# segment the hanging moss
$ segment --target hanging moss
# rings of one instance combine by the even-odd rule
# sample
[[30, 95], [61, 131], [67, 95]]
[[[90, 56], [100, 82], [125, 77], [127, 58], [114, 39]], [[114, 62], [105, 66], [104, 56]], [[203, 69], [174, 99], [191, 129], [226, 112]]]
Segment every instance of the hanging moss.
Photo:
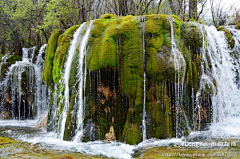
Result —
[[48, 43], [46, 49], [44, 65], [42, 75], [42, 85], [46, 80], [48, 85], [52, 82], [52, 74], [53, 62], [53, 58], [54, 58], [57, 47], [57, 44], [59, 36], [62, 34], [62, 31], [58, 29], [59, 30], [54, 30], [51, 34], [50, 39], [49, 37]]
[[92, 30], [91, 31], [91, 35], [89, 39], [89, 44], [88, 42], [89, 49], [87, 55], [88, 69], [89, 67], [90, 71], [98, 70], [102, 68], [112, 67], [112, 68], [116, 69], [117, 63], [117, 47], [116, 40], [118, 37], [118, 27], [121, 20], [115, 19], [102, 19], [104, 18], [94, 21]]
[[75, 99], [75, 95], [70, 98], [70, 103], [69, 103], [70, 105], [67, 116], [66, 121], [65, 129], [64, 134], [64, 135], [63, 139], [67, 141], [71, 141], [76, 133], [75, 131], [77, 127], [77, 111], [75, 107], [74, 109], [74, 107], [76, 103]]
[[132, 124], [127, 120], [124, 128], [122, 140], [126, 142], [127, 144], [134, 145], [139, 143], [139, 141], [140, 143], [142, 139], [140, 127], [139, 129], [138, 124], [134, 123], [136, 124]]
[[183, 23], [179, 17], [175, 15], [171, 15], [171, 16], [174, 20], [174, 33], [176, 40], [177, 45], [179, 49], [180, 51], [182, 47], [181, 38], [181, 27]]
[[152, 79], [154, 81], [151, 81], [152, 84], [149, 90], [148, 89], [149, 94], [148, 98], [147, 98], [149, 102], [147, 106], [147, 111], [151, 116], [150, 125], [148, 128], [148, 132], [149, 130], [148, 136], [152, 138], [161, 138], [159, 139], [169, 138], [170, 136], [170, 119], [169, 112], [170, 100], [165, 90], [167, 90], [167, 86], [163, 83], [159, 83]]
[[69, 49], [71, 40], [73, 39], [73, 35], [75, 31], [76, 31], [79, 26], [80, 25], [75, 25], [68, 29], [61, 35], [59, 37], [56, 52], [53, 61], [53, 66], [54, 64], [52, 71], [52, 76], [55, 83], [58, 83], [61, 77], [61, 73], [63, 69], [65, 60]]

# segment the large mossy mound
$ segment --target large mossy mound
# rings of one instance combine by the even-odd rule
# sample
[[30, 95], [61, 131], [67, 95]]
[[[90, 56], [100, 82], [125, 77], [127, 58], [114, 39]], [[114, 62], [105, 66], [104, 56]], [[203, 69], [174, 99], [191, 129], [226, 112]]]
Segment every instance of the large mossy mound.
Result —
[[[195, 23], [185, 23], [178, 17], [173, 15], [169, 16], [160, 14], [137, 17], [129, 15], [120, 17], [110, 14], [105, 14], [99, 19], [94, 20], [91, 30], [86, 51], [86, 75], [85, 99], [86, 103], [84, 109], [85, 115], [84, 124], [85, 128], [83, 141], [96, 140], [102, 140], [109, 131], [110, 127], [114, 127], [116, 138], [129, 144], [136, 144], [142, 141], [142, 123], [144, 96], [145, 89], [145, 107], [146, 113], [147, 138], [163, 138], [176, 137], [176, 127], [186, 127], [186, 120], [183, 116], [188, 116], [192, 118], [191, 114], [194, 106], [191, 95], [196, 93], [198, 89], [198, 76], [200, 69], [200, 60], [199, 51], [202, 46], [202, 42], [203, 38], [200, 30]], [[62, 34], [60, 30], [54, 31], [48, 43], [47, 52], [47, 62], [45, 63], [42, 80], [51, 84], [51, 81], [58, 85], [57, 91], [58, 97], [57, 108], [52, 108], [53, 96], [51, 101], [49, 117], [54, 109], [58, 111], [58, 125], [61, 121], [60, 114], [62, 113], [64, 101], [64, 88], [60, 81], [71, 41], [74, 33], [79, 26], [73, 26], [67, 30]], [[72, 140], [75, 134], [77, 113], [75, 106], [78, 98], [78, 79], [77, 81], [78, 69], [79, 49], [77, 49], [71, 67], [69, 85], [70, 90], [69, 95], [69, 109], [66, 122], [64, 140]], [[178, 55], [184, 63], [184, 68], [179, 71], [175, 68], [172, 56], [175, 50], [172, 50], [171, 36], [171, 26], [168, 18], [172, 18], [173, 22], [174, 37], [176, 44]], [[178, 114], [175, 106], [177, 102], [176, 92], [179, 87], [179, 81], [184, 89], [182, 94], [181, 101], [185, 106], [181, 105]], [[182, 121], [181, 125], [176, 125], [176, 116]], [[182, 133], [187, 134], [188, 130], [183, 128]], [[146, 77], [144, 82], [144, 73], [145, 71]], [[90, 129], [95, 131], [90, 133]], [[82, 34], [86, 34], [84, 30]]]

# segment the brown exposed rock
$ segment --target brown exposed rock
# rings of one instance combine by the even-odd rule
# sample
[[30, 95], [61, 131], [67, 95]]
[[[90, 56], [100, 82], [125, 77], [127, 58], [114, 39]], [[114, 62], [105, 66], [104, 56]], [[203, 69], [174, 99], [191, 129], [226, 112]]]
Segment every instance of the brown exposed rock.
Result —
[[112, 141], [116, 140], [115, 131], [114, 133], [114, 128], [112, 125], [110, 128], [110, 132], [105, 134], [105, 136], [104, 140], [108, 141]]
[[104, 107], [104, 110], [107, 114], [109, 112], [110, 114], [111, 110], [110, 112], [110, 107], [106, 107], [105, 109]]
[[9, 119], [10, 117], [10, 112], [8, 111], [2, 111], [0, 115], [0, 119]]
[[112, 96], [112, 94], [110, 90], [110, 87], [109, 86], [103, 87], [105, 86], [101, 85], [98, 87], [98, 89], [106, 98], [106, 100], [110, 99], [108, 98]]
[[48, 112], [46, 112], [46, 113], [42, 115], [38, 121], [37, 125], [33, 128], [37, 129], [42, 127], [46, 128], [47, 124]]
[[5, 95], [5, 101], [11, 104], [12, 103], [12, 99], [11, 101], [9, 94], [7, 92]]

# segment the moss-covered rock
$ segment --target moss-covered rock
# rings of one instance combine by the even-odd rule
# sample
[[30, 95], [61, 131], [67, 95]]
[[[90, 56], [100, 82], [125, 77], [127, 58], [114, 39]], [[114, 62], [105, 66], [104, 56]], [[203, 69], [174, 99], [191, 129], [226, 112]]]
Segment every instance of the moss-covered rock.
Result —
[[236, 29], [240, 30], [240, 23], [237, 23], [236, 25]]
[[61, 78], [61, 74], [64, 67], [64, 63], [66, 59], [67, 54], [69, 49], [71, 40], [73, 39], [73, 35], [75, 31], [76, 31], [79, 26], [80, 25], [75, 25], [68, 29], [61, 35], [59, 36], [57, 44], [57, 48], [54, 56], [53, 63], [52, 75], [54, 83], [59, 83], [59, 81]]
[[[195, 23], [183, 23], [179, 17], [173, 15], [169, 16], [159, 14], [157, 15], [148, 15], [140, 17], [128, 16], [117, 17], [111, 14], [105, 14], [99, 19], [94, 20], [87, 46], [86, 63], [86, 83], [84, 95], [84, 99], [85, 103], [84, 108], [85, 115], [84, 122], [84, 133], [83, 141], [101, 140], [113, 125], [116, 136], [116, 140], [121, 140], [129, 144], [136, 144], [142, 141], [142, 129], [144, 94], [146, 95], [145, 103], [147, 128], [147, 138], [161, 138], [175, 137], [178, 131], [185, 132], [182, 134], [187, 134], [187, 129], [181, 127], [187, 127], [185, 116], [191, 116], [194, 112], [194, 102], [191, 96], [198, 91], [199, 87], [200, 55], [199, 51], [203, 44], [203, 39], [201, 31]], [[56, 109], [60, 125], [62, 111], [64, 106], [64, 98], [63, 93], [65, 88], [60, 81], [71, 41], [78, 26], [73, 26], [61, 35], [58, 35], [58, 41], [55, 47], [54, 56], [45, 65], [51, 65], [52, 69], [51, 76], [46, 75], [46, 69], [43, 76], [44, 82], [51, 78], [58, 87], [56, 92], [58, 95], [58, 99], [56, 108], [50, 108], [52, 114]], [[64, 140], [72, 140], [76, 132], [77, 108], [75, 105], [77, 104], [79, 90], [78, 85], [79, 80], [77, 76], [79, 61], [78, 48], [71, 66], [69, 82], [69, 102], [70, 104], [67, 116], [65, 128]], [[176, 48], [172, 47], [171, 38], [171, 26], [168, 18], [172, 18]], [[180, 125], [175, 124], [177, 119], [183, 121]], [[177, 97], [176, 93], [178, 88], [181, 92]], [[94, 135], [91, 134], [90, 129], [94, 129]], [[144, 82], [144, 72], [147, 74]]]
[[194, 23], [192, 22], [185, 22], [184, 24], [183, 22], [182, 29], [182, 38], [184, 42], [185, 46], [196, 47], [202, 47], [203, 38], [202, 35], [200, 28]]
[[45, 56], [44, 65], [42, 73], [42, 82], [43, 84], [46, 80], [48, 84], [49, 85], [52, 81], [52, 74], [53, 62], [53, 58], [54, 58], [57, 47], [57, 44], [59, 36], [62, 34], [62, 31], [58, 29], [52, 32], [50, 37], [48, 41], [48, 46], [47, 44]]

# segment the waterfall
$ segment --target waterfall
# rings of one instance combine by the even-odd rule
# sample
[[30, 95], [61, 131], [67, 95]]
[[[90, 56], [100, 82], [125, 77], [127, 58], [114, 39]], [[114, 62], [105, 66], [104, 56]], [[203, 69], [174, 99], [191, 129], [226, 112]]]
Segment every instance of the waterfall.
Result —
[[36, 100], [38, 104], [38, 117], [41, 117], [39, 116], [45, 112], [48, 108], [50, 100], [49, 98], [50, 96], [50, 92], [49, 88], [48, 88], [46, 83], [42, 85], [41, 82], [42, 72], [44, 64], [44, 58], [47, 44], [45, 44], [41, 46], [39, 50], [38, 56], [36, 57], [36, 61], [34, 66], [36, 79], [36, 85], [37, 93]]
[[[235, 61], [230, 54], [233, 50], [230, 49], [227, 42], [226, 37], [222, 31], [217, 31], [216, 27], [210, 26], [205, 28], [207, 32], [207, 42], [208, 40], [207, 49], [207, 54], [209, 57], [212, 68], [211, 69], [211, 73], [213, 77], [216, 81], [217, 87], [217, 95], [212, 97], [213, 113], [213, 123], [220, 122], [229, 122], [234, 119], [239, 118], [240, 108], [239, 106], [240, 100], [239, 96], [240, 92], [238, 88], [236, 78], [236, 73], [238, 69], [239, 71], [239, 66], [235, 62]], [[239, 54], [239, 50], [235, 51]]]
[[81, 141], [83, 134], [83, 129], [84, 111], [84, 105], [85, 103], [84, 96], [86, 84], [86, 75], [87, 71], [86, 60], [86, 48], [90, 34], [90, 33], [92, 26], [93, 21], [91, 21], [85, 34], [81, 42], [79, 50], [79, 61], [78, 72], [79, 88], [78, 95], [79, 101], [78, 106], [77, 125], [77, 133], [75, 136], [73, 141], [76, 142]]
[[144, 92], [143, 107], [143, 117], [142, 122], [143, 128], [142, 133], [143, 131], [143, 141], [146, 140], [146, 112], [145, 108], [146, 102], [146, 80], [145, 65], [145, 16], [142, 16], [142, 32], [143, 48], [143, 55], [144, 71]]
[[60, 126], [60, 138], [62, 138], [63, 139], [66, 126], [66, 120], [69, 109], [70, 104], [69, 103], [69, 84], [70, 72], [73, 60], [76, 53], [77, 48], [79, 45], [79, 62], [78, 60], [79, 65], [78, 67], [77, 82], [79, 82], [78, 93], [78, 95], [75, 100], [77, 101], [74, 109], [78, 109], [77, 118], [77, 129], [74, 131], [77, 131], [75, 136], [73, 140], [74, 140], [74, 142], [80, 141], [83, 133], [83, 129], [84, 105], [84, 94], [85, 90], [86, 68], [86, 57], [85, 59], [86, 52], [86, 48], [91, 28], [93, 21], [91, 21], [83, 37], [81, 36], [86, 26], [86, 23], [84, 23], [79, 27], [75, 33], [74, 33], [72, 42], [68, 52], [68, 56], [65, 64], [64, 77], [64, 84], [65, 88], [64, 95], [64, 108], [63, 108]]
[[[11, 118], [16, 119], [25, 119], [38, 118], [42, 111], [46, 110], [48, 105], [46, 95], [42, 94], [42, 89], [44, 86], [41, 85], [42, 68], [44, 63], [43, 59], [40, 60], [40, 58], [45, 52], [46, 44], [40, 48], [39, 55], [40, 56], [35, 59], [40, 62], [36, 64], [34, 63], [35, 51], [36, 47], [28, 48], [23, 48], [22, 61], [17, 61], [9, 67], [6, 73], [6, 77], [2, 79], [1, 84], [2, 89], [1, 94], [1, 105], [2, 109], [10, 111]], [[6, 63], [6, 59], [11, 56], [6, 55], [2, 58], [2, 62]], [[42, 101], [43, 97], [46, 101], [44, 102]], [[45, 88], [47, 90], [46, 85]]]
[[67, 60], [65, 64], [64, 82], [65, 88], [64, 95], [65, 101], [63, 110], [62, 115], [62, 119], [60, 129], [60, 138], [63, 138], [65, 127], [66, 120], [69, 107], [69, 81], [71, 66], [73, 59], [74, 56], [81, 37], [80, 35], [81, 35], [85, 27], [86, 23], [83, 23], [77, 30], [74, 34], [73, 36], [73, 40], [72, 40], [70, 48], [69, 48]]
[[181, 121], [179, 121], [178, 116], [179, 114], [180, 116], [180, 112], [182, 105], [182, 94], [179, 94], [183, 92], [183, 86], [186, 69], [186, 62], [182, 54], [177, 48], [174, 32], [174, 28], [173, 19], [171, 16], [168, 16], [169, 21], [171, 26], [171, 45], [172, 43], [171, 54], [169, 60], [170, 65], [172, 63], [173, 63], [175, 70], [175, 98], [176, 116], [176, 137], [180, 137], [181, 136], [180, 127]]

